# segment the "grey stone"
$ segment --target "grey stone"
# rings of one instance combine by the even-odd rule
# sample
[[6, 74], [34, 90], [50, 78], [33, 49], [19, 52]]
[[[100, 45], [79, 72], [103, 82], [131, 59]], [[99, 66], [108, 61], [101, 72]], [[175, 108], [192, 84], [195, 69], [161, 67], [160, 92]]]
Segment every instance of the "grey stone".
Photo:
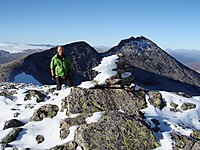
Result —
[[175, 142], [172, 142], [173, 150], [181, 150], [179, 149], [184, 150], [198, 150], [200, 147], [199, 141], [195, 140], [191, 140], [193, 139], [187, 137], [187, 136], [177, 134], [174, 132], [171, 133], [172, 140]]
[[62, 105], [62, 109], [67, 109], [67, 115], [71, 114], [84, 113], [92, 113], [102, 111], [123, 110], [125, 113], [137, 116], [140, 116], [140, 110], [147, 107], [146, 101], [145, 100], [145, 96], [143, 92], [137, 91], [133, 92], [129, 92], [123, 89], [88, 89], [76, 88], [72, 88], [72, 90], [70, 94], [64, 99]]
[[7, 121], [6, 120], [5, 126], [4, 124], [3, 130], [10, 128], [12, 128], [19, 127], [24, 125], [24, 123], [16, 119], [12, 119]]
[[158, 92], [157, 92], [152, 91], [148, 92], [150, 96], [149, 100], [150, 104], [160, 109], [162, 109], [167, 105], [163, 102], [162, 97], [162, 95]]
[[59, 109], [59, 107], [57, 105], [47, 104], [45, 105], [44, 105], [34, 112], [33, 116], [30, 118], [30, 121], [40, 121], [44, 119], [45, 118], [52, 118], [56, 116]]
[[182, 110], [184, 111], [189, 109], [193, 109], [196, 108], [196, 105], [192, 103], [188, 102], [187, 103], [183, 103], [181, 107]]
[[9, 134], [4, 137], [0, 143], [5, 144], [7, 144], [15, 140], [20, 132], [24, 129], [20, 128], [14, 128]]
[[62, 145], [56, 146], [50, 149], [51, 150], [76, 150], [76, 149], [78, 146], [76, 142], [73, 141]]
[[90, 115], [88, 114], [81, 114], [81, 115], [74, 118], [67, 118], [62, 121], [60, 125], [61, 130], [60, 131], [60, 138], [63, 139], [67, 138], [67, 137], [69, 134], [69, 128], [74, 125], [77, 125], [86, 124], [86, 120], [85, 119]]
[[45, 139], [43, 135], [37, 135], [36, 140], [38, 143], [38, 144], [42, 143]]
[[98, 122], [90, 124], [86, 124], [82, 125], [78, 128], [77, 133], [75, 137], [75, 141], [84, 149], [91, 149], [95, 150], [100, 149], [153, 149], [159, 146], [159, 145], [155, 140], [151, 131], [148, 129], [141, 123], [135, 119], [135, 118], [117, 111], [110, 111], [108, 112], [107, 112], [102, 116]]
[[47, 96], [42, 93], [36, 90], [29, 90], [25, 92], [26, 94], [24, 99], [25, 101], [30, 100], [31, 100], [32, 97], [35, 97], [37, 102], [40, 103], [38, 102], [42, 102], [46, 99], [44, 98]]

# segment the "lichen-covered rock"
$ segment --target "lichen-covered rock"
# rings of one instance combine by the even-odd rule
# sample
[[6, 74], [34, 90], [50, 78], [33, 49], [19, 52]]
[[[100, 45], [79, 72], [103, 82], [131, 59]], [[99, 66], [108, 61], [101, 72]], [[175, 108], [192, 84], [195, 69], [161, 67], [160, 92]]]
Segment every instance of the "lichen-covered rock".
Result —
[[150, 120], [155, 124], [155, 127], [152, 128], [153, 131], [156, 132], [160, 131], [160, 128], [158, 127], [160, 124], [160, 123], [157, 119], [154, 118]]
[[179, 105], [173, 102], [171, 102], [170, 105], [175, 108], [177, 108]]
[[62, 121], [60, 125], [61, 130], [60, 131], [60, 138], [63, 139], [64, 139], [68, 136], [69, 132], [69, 128], [74, 125], [77, 125], [86, 124], [86, 120], [85, 119], [89, 116], [85, 114], [83, 114], [74, 118], [67, 118]]
[[179, 109], [175, 108], [170, 108], [171, 113], [172, 112], [176, 112], [174, 113], [179, 112], [183, 112]]
[[192, 103], [188, 102], [187, 103], [183, 103], [181, 107], [182, 110], [184, 111], [189, 109], [193, 109], [196, 108], [196, 105]]
[[45, 118], [52, 118], [56, 116], [59, 109], [59, 107], [57, 105], [47, 104], [45, 105], [44, 105], [41, 107], [36, 111], [35, 111], [33, 115], [30, 119], [30, 121], [40, 121], [44, 119]]
[[36, 142], [37, 140], [38, 144], [42, 143], [45, 139], [43, 135], [37, 135], [36, 138]]
[[18, 93], [17, 92], [16, 90], [10, 90], [4, 89], [0, 92], [0, 96], [8, 97], [13, 95]]
[[15, 140], [20, 132], [24, 129], [20, 128], [14, 128], [8, 135], [4, 137], [0, 143], [5, 144], [7, 144]]
[[172, 139], [174, 142], [172, 143], [173, 149], [174, 150], [181, 150], [179, 149], [184, 150], [196, 150], [200, 149], [200, 145], [199, 141], [193, 140], [192, 139], [187, 137], [187, 136], [180, 135], [175, 133], [176, 132], [172, 132], [171, 135]]
[[84, 149], [100, 150], [98, 149], [153, 149], [159, 146], [159, 145], [155, 140], [151, 130], [147, 129], [147, 127], [137, 120], [132, 116], [127, 115], [118, 111], [110, 111], [108, 112], [107, 112], [101, 117], [99, 121], [95, 123], [89, 124], [80, 125], [75, 136], [75, 140], [79, 146], [80, 145]]
[[43, 102], [44, 101], [46, 96], [42, 93], [40, 91], [34, 90], [29, 90], [25, 92], [26, 94], [24, 99], [25, 101], [30, 100], [31, 100], [32, 97], [36, 98], [36, 100], [39, 104], [39, 102]]
[[4, 124], [3, 130], [10, 128], [19, 127], [24, 125], [24, 123], [16, 119], [13, 119], [6, 121], [5, 126]]
[[162, 96], [159, 92], [152, 91], [148, 92], [148, 93], [150, 97], [149, 100], [150, 104], [160, 109], [162, 109], [167, 105], [163, 102], [162, 97]]
[[179, 105], [173, 102], [170, 103], [170, 105], [174, 108], [170, 108], [170, 111], [175, 112], [181, 112], [181, 110], [177, 108]]
[[73, 141], [62, 145], [56, 146], [50, 149], [51, 150], [76, 150], [76, 149], [78, 146], [76, 142]]
[[128, 86], [132, 84], [134, 80], [134, 77], [132, 76], [129, 77], [120, 79], [110, 78], [106, 80], [106, 84], [107, 83], [110, 85], [119, 85], [123, 86], [127, 85]]
[[189, 95], [184, 93], [185, 92], [176, 92], [177, 95], [188, 98], [192, 98], [193, 97]]
[[70, 113], [74, 114], [81, 113], [92, 113], [101, 111], [122, 110], [126, 113], [131, 115], [140, 116], [139, 111], [140, 113], [140, 110], [147, 107], [147, 106], [143, 92], [136, 91], [134, 92], [129, 92], [123, 89], [88, 89], [76, 88], [72, 88], [72, 90], [70, 94], [63, 101], [62, 105], [62, 109], [67, 109], [67, 115], [71, 114]]
[[194, 139], [200, 140], [200, 131], [195, 130], [189, 135], [193, 138], [196, 138]]
[[7, 93], [5, 92], [0, 92], [0, 96], [2, 96], [7, 97]]

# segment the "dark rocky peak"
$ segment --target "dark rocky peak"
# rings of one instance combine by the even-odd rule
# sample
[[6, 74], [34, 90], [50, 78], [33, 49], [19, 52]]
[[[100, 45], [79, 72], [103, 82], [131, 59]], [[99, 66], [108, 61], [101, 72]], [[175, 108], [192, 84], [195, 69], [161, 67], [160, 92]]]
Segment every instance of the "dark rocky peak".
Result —
[[145, 49], [149, 47], [153, 44], [154, 44], [153, 42], [146, 38], [142, 36], [140, 37], [136, 37], [136, 38], [132, 36], [133, 37], [128, 38], [130, 39], [125, 39], [120, 42], [118, 46], [135, 46], [137, 48], [145, 48]]
[[158, 47], [155, 43], [143, 36], [140, 37], [131, 37], [128, 39], [121, 40], [119, 44], [116, 46], [110, 49], [108, 52], [104, 53], [104, 55], [109, 55], [117, 53], [115, 52], [127, 51], [131, 51], [131, 52], [136, 54], [140, 53], [141, 54], [145, 54], [146, 52], [156, 50], [153, 48]]
[[[129, 66], [130, 71], [137, 81], [139, 83], [147, 88], [152, 88], [163, 89], [169, 91], [176, 89], [176, 90], [180, 90], [180, 86], [181, 87], [187, 87], [180, 84], [181, 82], [192, 85], [197, 86], [198, 90], [197, 89], [196, 95], [200, 89], [200, 75], [194, 71], [185, 66], [179, 62], [163, 50], [150, 40], [144, 37], [136, 37], [138, 38], [131, 37], [131, 38], [123, 40], [116, 46], [112, 48], [107, 52], [102, 55], [104, 56], [108, 56], [110, 55], [122, 53], [123, 57], [123, 62], [125, 62], [124, 66]], [[193, 87], [189, 90], [181, 90], [185, 92], [192, 91]]]

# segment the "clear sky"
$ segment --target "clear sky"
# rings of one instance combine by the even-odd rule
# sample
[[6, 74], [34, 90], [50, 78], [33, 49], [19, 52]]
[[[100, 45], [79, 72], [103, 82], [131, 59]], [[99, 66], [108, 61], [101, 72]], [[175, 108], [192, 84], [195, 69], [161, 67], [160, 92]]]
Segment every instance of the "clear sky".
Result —
[[113, 46], [118, 44], [121, 39], [129, 38], [131, 36], [137, 37], [142, 35], [150, 39], [164, 49], [168, 48], [175, 49], [183, 48], [186, 49], [196, 49], [200, 50], [200, 0], [0, 0], [0, 42], [6, 42], [26, 44], [30, 43], [41, 44], [39, 43], [60, 44], [67, 44], [76, 41], [84, 40], [93, 46]]

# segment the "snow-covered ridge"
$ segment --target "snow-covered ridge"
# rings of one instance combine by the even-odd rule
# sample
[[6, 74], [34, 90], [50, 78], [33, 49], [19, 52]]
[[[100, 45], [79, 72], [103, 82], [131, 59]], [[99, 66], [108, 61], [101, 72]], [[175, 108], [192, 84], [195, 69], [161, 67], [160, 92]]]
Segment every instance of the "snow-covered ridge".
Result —
[[37, 49], [46, 50], [55, 46], [48, 44], [26, 44], [10, 43], [0, 43], [0, 50], [8, 51], [8, 52], [12, 53], [16, 53], [23, 52], [24, 50], [28, 50], [32, 49], [30, 50]]

